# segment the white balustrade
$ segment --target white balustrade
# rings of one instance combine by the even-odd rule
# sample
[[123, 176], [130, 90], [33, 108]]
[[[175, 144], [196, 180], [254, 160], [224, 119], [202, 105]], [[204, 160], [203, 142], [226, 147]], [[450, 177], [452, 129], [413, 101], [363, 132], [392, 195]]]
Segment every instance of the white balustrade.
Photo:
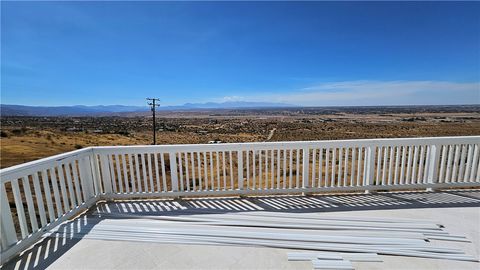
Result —
[[1, 263], [36, 242], [44, 232], [64, 221], [82, 212], [101, 200], [219, 195], [279, 194], [300, 193], [317, 193], [337, 191], [363, 191], [466, 187], [480, 187], [480, 136], [465, 137], [412, 138], [322, 141], [245, 143], [190, 145], [125, 146], [91, 147], [23, 164], [0, 170], [1, 204]]

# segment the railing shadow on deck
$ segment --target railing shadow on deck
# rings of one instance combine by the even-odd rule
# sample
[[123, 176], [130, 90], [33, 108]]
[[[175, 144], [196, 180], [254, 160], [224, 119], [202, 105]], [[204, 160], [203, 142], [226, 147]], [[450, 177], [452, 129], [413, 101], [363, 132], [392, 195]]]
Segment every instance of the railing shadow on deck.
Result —
[[[87, 221], [86, 215], [83, 215], [84, 218], [78, 218], [64, 227], [66, 231], [60, 235], [57, 233], [52, 233], [52, 235], [45, 237], [30, 248], [10, 260], [1, 267], [2, 270], [25, 269], [37, 270], [38, 269], [46, 269], [73, 247], [81, 240], [81, 236], [79, 236], [78, 232], [88, 232], [91, 227], [85, 226]], [[97, 220], [88, 220], [90, 226], [100, 222]]]
[[455, 207], [480, 207], [480, 190], [473, 191], [448, 191], [426, 192], [387, 192], [367, 194], [321, 195], [305, 196], [285, 195], [238, 198], [204, 198], [180, 200], [147, 200], [101, 203], [92, 211], [93, 215], [108, 218], [130, 218], [146, 216], [169, 215], [212, 214], [235, 212], [262, 211], [285, 212], [295, 213], [316, 212], [352, 211], [367, 210], [400, 209]]
[[[115, 202], [106, 202], [100, 203], [85, 214], [71, 222], [63, 225], [67, 232], [61, 234], [53, 233], [50, 237], [46, 237], [35, 245], [4, 265], [1, 269], [45, 269], [78, 243], [89, 228], [105, 219], [128, 218], [147, 218], [151, 216], [230, 213], [235, 212], [263, 211], [298, 213], [347, 211], [397, 209], [431, 208], [454, 207], [480, 207], [480, 190], [462, 191], [410, 192], [386, 192], [366, 194], [323, 195], [303, 196], [284, 195], [240, 198], [236, 197], [222, 198], [202, 198], [182, 200], [150, 200]], [[97, 218], [87, 218], [92, 216]]]

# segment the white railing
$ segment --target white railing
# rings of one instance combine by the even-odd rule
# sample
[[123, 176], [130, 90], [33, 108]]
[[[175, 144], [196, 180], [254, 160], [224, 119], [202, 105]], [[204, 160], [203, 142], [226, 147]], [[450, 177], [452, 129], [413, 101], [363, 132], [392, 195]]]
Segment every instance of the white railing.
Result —
[[308, 193], [316, 193], [338, 191], [363, 191], [463, 187], [480, 187], [480, 136], [460, 137], [356, 140], [296, 142], [245, 143], [226, 144], [139, 146], [93, 147], [71, 152], [0, 170], [1, 186], [1, 232], [2, 262], [34, 243], [45, 231], [82, 212], [101, 199], [128, 199], [152, 197], [174, 197], [185, 196]]

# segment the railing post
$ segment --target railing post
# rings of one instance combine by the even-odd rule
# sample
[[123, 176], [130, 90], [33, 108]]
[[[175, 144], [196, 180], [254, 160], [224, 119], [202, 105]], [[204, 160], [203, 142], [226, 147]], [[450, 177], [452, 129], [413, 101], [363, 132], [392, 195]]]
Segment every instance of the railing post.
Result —
[[243, 190], [244, 181], [243, 174], [243, 152], [244, 151], [240, 150], [237, 152], [238, 154], [237, 158], [238, 162], [238, 188], [239, 190]]
[[[434, 184], [438, 181], [437, 176], [438, 172], [438, 168], [440, 153], [441, 146], [439, 145], [430, 145], [429, 150], [429, 158], [428, 162], [429, 162], [428, 166], [427, 181], [428, 184]], [[427, 188], [427, 191], [432, 191], [432, 187], [428, 187], [430, 188]]]
[[169, 153], [170, 166], [170, 170], [172, 186], [172, 191], [174, 191], [174, 192], [178, 191], [178, 179], [177, 166], [176, 153], [172, 152]]
[[303, 148], [303, 153], [302, 180], [302, 188], [306, 188], [310, 187], [308, 179], [309, 179], [309, 148]]
[[366, 186], [365, 193], [370, 193], [369, 186], [372, 185], [373, 181], [374, 172], [375, 166], [375, 157], [374, 152], [375, 147], [370, 145], [367, 149], [367, 161], [366, 159], [367, 164], [366, 168], [364, 186]]

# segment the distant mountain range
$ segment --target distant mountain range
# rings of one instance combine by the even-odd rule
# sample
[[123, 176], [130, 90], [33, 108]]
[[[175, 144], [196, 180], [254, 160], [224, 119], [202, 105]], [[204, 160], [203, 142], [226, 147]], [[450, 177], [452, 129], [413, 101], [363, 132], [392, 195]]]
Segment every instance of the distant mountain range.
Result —
[[[127, 113], [135, 113], [148, 112], [149, 108], [146, 106], [135, 106], [113, 105], [85, 106], [86, 105], [64, 106], [30, 106], [20, 105], [0, 104], [0, 112], [2, 116], [96, 116], [119, 115]], [[188, 103], [178, 106], [169, 106], [159, 107], [158, 110], [163, 111], [173, 111], [182, 110], [186, 111], [190, 110], [209, 109], [222, 109], [245, 108], [264, 108], [287, 107], [294, 107], [292, 105], [281, 103], [255, 102], [229, 102], [217, 103], [210, 102], [206, 103]]]

